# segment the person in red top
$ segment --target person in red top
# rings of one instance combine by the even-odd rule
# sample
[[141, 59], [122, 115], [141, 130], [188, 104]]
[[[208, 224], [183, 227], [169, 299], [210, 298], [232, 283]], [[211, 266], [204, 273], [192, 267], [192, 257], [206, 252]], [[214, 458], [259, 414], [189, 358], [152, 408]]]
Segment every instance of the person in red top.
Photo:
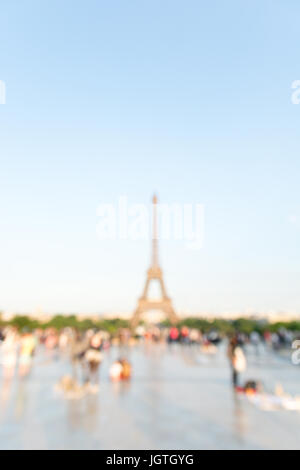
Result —
[[171, 327], [169, 334], [169, 342], [174, 342], [178, 341], [179, 337], [179, 333], [178, 328], [175, 327]]
[[189, 341], [189, 329], [185, 326], [184, 325], [181, 329], [180, 334], [180, 338], [182, 343], [187, 344]]

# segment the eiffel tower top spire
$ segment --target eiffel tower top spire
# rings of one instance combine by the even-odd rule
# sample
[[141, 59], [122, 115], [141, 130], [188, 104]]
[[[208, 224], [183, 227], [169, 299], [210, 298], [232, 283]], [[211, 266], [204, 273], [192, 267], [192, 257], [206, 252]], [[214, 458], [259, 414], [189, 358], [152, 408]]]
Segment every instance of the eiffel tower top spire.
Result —
[[152, 201], [153, 219], [153, 223], [152, 244], [152, 268], [157, 268], [159, 267], [158, 258], [158, 232], [157, 211], [157, 207], [158, 199], [156, 195], [154, 194]]

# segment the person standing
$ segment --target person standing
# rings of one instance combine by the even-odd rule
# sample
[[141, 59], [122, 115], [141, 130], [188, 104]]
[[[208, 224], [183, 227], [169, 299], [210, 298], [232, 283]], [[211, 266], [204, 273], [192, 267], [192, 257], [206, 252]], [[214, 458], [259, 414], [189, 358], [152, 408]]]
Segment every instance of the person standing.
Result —
[[229, 342], [227, 354], [231, 365], [232, 373], [232, 383], [235, 388], [240, 385], [240, 374], [246, 370], [247, 364], [246, 358], [242, 348], [239, 344], [238, 337], [234, 335]]
[[102, 353], [102, 348], [103, 344], [101, 332], [96, 332], [90, 339], [89, 347], [85, 355], [85, 359], [87, 363], [87, 369], [88, 367], [87, 374], [88, 374], [87, 381], [91, 383], [97, 385], [99, 378], [99, 367], [101, 363], [103, 358]]
[[19, 377], [23, 378], [29, 375], [32, 367], [33, 358], [36, 346], [36, 339], [32, 332], [27, 331], [22, 334], [21, 339], [20, 345], [19, 368]]

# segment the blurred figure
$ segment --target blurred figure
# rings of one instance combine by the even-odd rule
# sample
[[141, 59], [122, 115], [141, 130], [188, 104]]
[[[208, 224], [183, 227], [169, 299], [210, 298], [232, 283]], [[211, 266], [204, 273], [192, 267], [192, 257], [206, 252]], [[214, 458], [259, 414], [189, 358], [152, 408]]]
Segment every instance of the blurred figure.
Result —
[[216, 346], [220, 345], [219, 344], [222, 340], [217, 330], [213, 329], [208, 333], [207, 338], [210, 343]]
[[146, 333], [146, 330], [144, 326], [142, 325], [138, 325], [140, 326], [136, 327], [135, 331], [135, 335], [138, 340], [139, 340], [143, 339]]
[[128, 360], [126, 359], [120, 359], [120, 362], [122, 366], [122, 370], [121, 375], [122, 380], [129, 380], [131, 377], [131, 366]]
[[161, 332], [159, 328], [157, 327], [153, 327], [151, 330], [151, 334], [152, 338], [151, 336], [152, 341], [156, 343], [160, 342], [161, 338]]
[[280, 340], [279, 336], [275, 331], [271, 336], [271, 340], [272, 348], [276, 351], [280, 349]]
[[110, 368], [109, 375], [110, 375], [110, 379], [115, 382], [118, 381], [125, 380], [129, 380], [131, 377], [131, 366], [128, 360], [123, 358], [120, 359], [115, 361], [114, 361]]
[[254, 330], [250, 334], [250, 341], [252, 345], [254, 348], [256, 355], [259, 355], [259, 351], [260, 341], [261, 340], [260, 336], [258, 332]]
[[26, 332], [22, 334], [20, 344], [19, 370], [19, 375], [23, 378], [29, 375], [30, 371], [31, 371], [34, 353], [36, 346], [36, 341], [34, 335], [30, 332]]
[[74, 380], [78, 381], [80, 376], [83, 372], [84, 363], [83, 365], [85, 355], [88, 348], [88, 341], [84, 335], [80, 333], [75, 331], [73, 336], [71, 339], [70, 352], [72, 368], [72, 376]]
[[216, 346], [205, 337], [204, 336], [203, 341], [201, 347], [201, 352], [208, 355], [215, 355], [218, 351], [217, 346]]
[[54, 329], [50, 329], [50, 330], [46, 332], [45, 343], [44, 341], [45, 346], [48, 351], [52, 351], [56, 349], [58, 345], [59, 339], [59, 337], [57, 331]]
[[201, 343], [202, 339], [202, 335], [200, 331], [194, 328], [190, 330], [189, 339], [191, 345], [198, 345]]
[[4, 380], [8, 380], [12, 379], [14, 375], [17, 362], [19, 343], [19, 337], [16, 330], [13, 328], [7, 330], [3, 337], [3, 341], [1, 346], [3, 370]]
[[4, 342], [5, 337], [3, 332], [0, 328], [0, 344], [3, 340]]
[[109, 333], [105, 331], [101, 331], [102, 341], [102, 350], [105, 351], [109, 351], [111, 346], [111, 342]]
[[255, 394], [258, 393], [263, 393], [263, 386], [261, 382], [254, 380], [249, 380], [251, 381], [247, 381], [243, 388], [244, 392], [249, 395]]
[[171, 327], [169, 333], [168, 342], [171, 344], [177, 342], [179, 339], [179, 332], [177, 327]]
[[228, 347], [227, 354], [230, 361], [232, 372], [232, 383], [235, 388], [239, 386], [239, 377], [240, 373], [245, 372], [247, 364], [245, 355], [239, 343], [239, 339], [236, 335], [231, 338]]
[[268, 330], [264, 332], [263, 336], [265, 343], [268, 347], [271, 347], [272, 343], [272, 336], [270, 332], [270, 330], [269, 332]]
[[110, 368], [109, 374], [112, 381], [117, 381], [121, 380], [122, 376], [122, 372], [123, 368], [121, 363], [120, 360], [115, 360], [117, 361], [114, 361]]
[[70, 336], [71, 334], [69, 330], [65, 329], [66, 330], [63, 330], [59, 336], [58, 345], [59, 350], [62, 355], [64, 355], [67, 353], [69, 345], [70, 345]]
[[183, 344], [189, 344], [189, 330], [186, 326], [182, 326], [182, 327], [180, 331], [180, 342]]
[[97, 384], [99, 380], [99, 367], [102, 361], [102, 352], [101, 354], [102, 346], [102, 339], [101, 332], [97, 332], [91, 336], [89, 345], [88, 349], [85, 354], [85, 359], [87, 363], [87, 381], [92, 384], [92, 383]]

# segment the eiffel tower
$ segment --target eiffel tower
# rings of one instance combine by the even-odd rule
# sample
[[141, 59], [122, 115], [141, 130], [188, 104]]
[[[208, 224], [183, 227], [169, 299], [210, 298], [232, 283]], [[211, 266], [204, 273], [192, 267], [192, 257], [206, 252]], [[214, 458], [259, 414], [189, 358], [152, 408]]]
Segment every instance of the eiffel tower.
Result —
[[[150, 267], [147, 272], [146, 282], [142, 296], [139, 298], [137, 307], [133, 315], [131, 323], [132, 327], [136, 327], [139, 323], [143, 314], [152, 310], [157, 310], [163, 312], [173, 325], [179, 320], [174, 310], [171, 299], [167, 296], [163, 278], [163, 274], [158, 261], [158, 234], [157, 211], [157, 204], [158, 200], [155, 194], [152, 201], [153, 215], [153, 224], [152, 247], [152, 261]], [[152, 300], [148, 298], [149, 288], [152, 281], [158, 281], [160, 287], [161, 297], [157, 300]]]

